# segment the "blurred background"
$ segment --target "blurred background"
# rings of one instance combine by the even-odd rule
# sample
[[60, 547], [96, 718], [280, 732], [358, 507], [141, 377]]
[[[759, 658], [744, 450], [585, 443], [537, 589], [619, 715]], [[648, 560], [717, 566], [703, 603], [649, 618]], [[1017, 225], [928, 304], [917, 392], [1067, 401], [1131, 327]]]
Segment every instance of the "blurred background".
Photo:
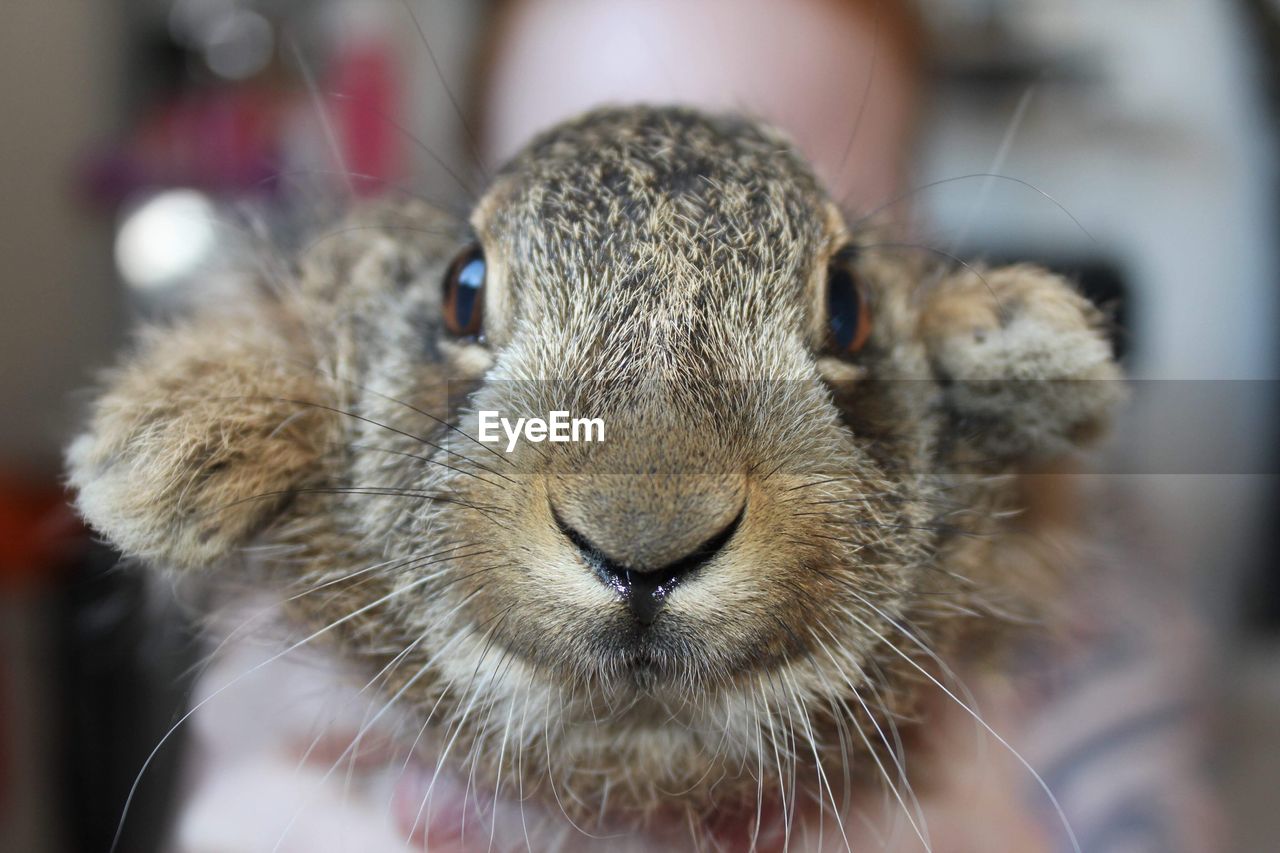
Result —
[[[65, 507], [59, 455], [80, 418], [95, 371], [112, 361], [137, 319], [177, 312], [193, 298], [233, 292], [235, 276], [283, 256], [356, 197], [409, 187], [445, 204], [466, 206], [467, 188], [483, 182], [472, 136], [499, 4], [438, 0], [17, 0], [0, 16], [0, 276], [0, 840], [0, 849], [18, 851], [105, 850], [136, 769], [182, 706], [198, 641]], [[1280, 2], [1270, 0], [929, 0], [918, 4], [925, 29], [918, 143], [906, 153], [911, 219], [923, 240], [952, 255], [1034, 260], [1069, 274], [1119, 318], [1116, 344], [1132, 377], [1170, 382], [1205, 405], [1164, 408], [1139, 396], [1109, 453], [1131, 464], [1110, 469], [1159, 546], [1158, 575], [1183, 587], [1208, 636], [1202, 690], [1211, 699], [1212, 772], [1238, 850], [1271, 850], [1280, 834], [1280, 553], [1277, 377], [1280, 372], [1280, 186], [1276, 124], [1280, 84]], [[122, 850], [150, 850], [160, 841], [183, 754], [180, 735], [146, 778]], [[862, 79], [834, 87], [853, 114], [866, 90]], [[650, 45], [655, 80], [666, 74], [661, 42]]]

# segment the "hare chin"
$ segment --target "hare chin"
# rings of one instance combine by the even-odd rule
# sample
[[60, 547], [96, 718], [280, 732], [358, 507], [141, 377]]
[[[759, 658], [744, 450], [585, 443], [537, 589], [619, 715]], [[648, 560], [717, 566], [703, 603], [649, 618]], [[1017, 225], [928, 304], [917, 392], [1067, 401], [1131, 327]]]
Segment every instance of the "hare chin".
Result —
[[588, 827], [570, 818], [554, 799], [526, 797], [509, 785], [499, 789], [466, 773], [462, 762], [440, 760], [447, 737], [388, 705], [385, 697], [364, 687], [365, 679], [333, 654], [311, 647], [298, 647], [276, 600], [261, 594], [224, 603], [211, 618], [211, 635], [222, 641], [195, 689], [192, 725], [196, 762], [191, 796], [185, 800], [174, 831], [180, 849], [221, 849], [234, 846], [235, 839], [287, 838], [292, 849], [330, 849], [325, 833], [341, 831], [361, 840], [362, 850], [400, 850], [405, 843], [450, 849], [467, 839], [530, 839], [533, 849], [594, 849], [595, 843], [616, 852], [651, 848], [655, 840], [683, 849], [692, 832], [727, 849], [770, 848], [781, 843], [786, 831], [781, 808], [770, 802], [745, 804], [750, 813], [708, 810], [693, 827], [684, 815], [657, 816], [646, 824], [644, 842], [632, 838], [635, 826], [614, 825], [603, 815]]

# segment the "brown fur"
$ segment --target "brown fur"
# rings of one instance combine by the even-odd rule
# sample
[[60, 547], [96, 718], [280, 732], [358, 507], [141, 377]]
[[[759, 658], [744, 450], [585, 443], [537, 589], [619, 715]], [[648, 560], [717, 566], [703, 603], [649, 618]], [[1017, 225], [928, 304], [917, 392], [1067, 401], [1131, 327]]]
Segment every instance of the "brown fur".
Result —
[[[296, 596], [291, 616], [315, 628], [358, 612], [328, 633], [342, 656], [388, 672], [378, 686], [430, 722], [440, 759], [587, 816], [605, 807], [619, 821], [675, 812], [793, 802], [797, 793], [835, 800], [846, 777], [873, 778], [868, 748], [915, 707], [939, 665], [921, 646], [958, 663], [1000, 632], [1004, 614], [1034, 615], [1062, 554], [1014, 515], [1025, 504], [1014, 475], [1064, 455], [1103, 426], [1116, 374], [1096, 311], [1060, 280], [1038, 269], [934, 271], [843, 218], [783, 138], [749, 121], [672, 109], [599, 110], [544, 134], [495, 178], [469, 223], [489, 259], [484, 341], [451, 341], [440, 327], [440, 278], [469, 229], [418, 203], [365, 211], [307, 255], [297, 281], [236, 315], [209, 313], [153, 333], [115, 375], [68, 458], [84, 516], [126, 551], [160, 565], [215, 572], [248, 543], [287, 545], [268, 577]], [[705, 540], [746, 506], [732, 542], [669, 599], [652, 631], [638, 635], [612, 590], [592, 576], [553, 518], [553, 510], [612, 555], [657, 565]], [[824, 356], [823, 289], [828, 259], [847, 242], [864, 246], [858, 262], [875, 320], [869, 346], [852, 361]], [[510, 457], [472, 442], [478, 408], [541, 415], [556, 406], [607, 422], [603, 445], [521, 445]]]

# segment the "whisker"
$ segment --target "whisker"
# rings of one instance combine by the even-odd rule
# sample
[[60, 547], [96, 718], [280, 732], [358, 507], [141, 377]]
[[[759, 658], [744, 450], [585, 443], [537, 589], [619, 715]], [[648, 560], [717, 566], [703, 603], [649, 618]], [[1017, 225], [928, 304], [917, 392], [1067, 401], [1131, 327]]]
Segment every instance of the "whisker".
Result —
[[[926, 851], [931, 850], [927, 825], [918, 799], [907, 784], [908, 790], [912, 797], [916, 813], [914, 818], [898, 787], [893, 782], [878, 753], [873, 747], [868, 736], [859, 726], [854, 725], [893, 795], [899, 804]], [[837, 674], [849, 689], [884, 743], [890, 754], [901, 780], [906, 784], [906, 773], [905, 766], [894, 754], [878, 721], [857, 689], [849, 679], [827, 645], [820, 638], [814, 637], [815, 641], [836, 667]], [[839, 640], [825, 624], [823, 627], [836, 645], [839, 646]], [[863, 683], [870, 683], [860, 670]], [[843, 707], [844, 701], [837, 699]]]
[[855, 117], [854, 125], [843, 151], [839, 166], [832, 180], [838, 180], [843, 174], [855, 141], [858, 135], [869, 103], [878, 65], [880, 47], [882, 31], [882, 4], [885, 0], [877, 0], [873, 24], [873, 40], [871, 56], [871, 62], [858, 110]]
[[456, 425], [446, 420], [435, 416], [409, 403], [354, 382], [347, 379], [353, 385], [360, 389], [402, 406], [437, 423], [442, 426], [462, 436], [490, 454], [514, 467], [515, 463], [505, 455], [492, 448]]
[[910, 530], [937, 533], [960, 534], [978, 536], [983, 534], [971, 533], [960, 528], [946, 525], [914, 525], [885, 522], [880, 522], [864, 519], [849, 519], [840, 517], [827, 512], [796, 512], [792, 514], [797, 517], [816, 517], [854, 526], [875, 528], [899, 531]]
[[337, 171], [344, 176], [348, 193], [353, 198], [356, 194], [355, 186], [347, 169], [346, 162], [330, 116], [322, 100], [312, 69], [295, 38], [289, 35], [287, 40], [298, 69], [306, 86]]
[[[446, 643], [439, 651], [425, 662], [396, 692], [365, 725], [360, 728], [351, 743], [343, 751], [329, 769], [313, 787], [313, 794], [326, 782], [352, 750], [356, 748], [373, 725], [410, 689], [429, 671], [434, 663], [448, 648], [451, 643]], [[305, 804], [299, 806], [287, 824], [272, 849], [272, 853], [276, 853], [305, 807]], [[375, 682], [383, 673], [388, 672], [394, 663], [399, 660], [430, 632], [424, 631], [405, 651], [398, 655], [374, 678]], [[462, 607], [480, 590], [476, 590], [461, 600], [455, 608], [453, 613]]]
[[420, 568], [424, 566], [450, 562], [454, 560], [471, 558], [494, 553], [493, 549], [488, 548], [461, 554], [455, 553], [451, 556], [434, 559], [435, 557], [451, 552], [456, 552], [461, 546], [451, 546], [450, 548], [430, 554], [398, 561], [390, 560], [333, 578], [289, 597], [284, 603], [294, 602], [304, 596], [336, 584], [348, 582], [362, 575], [385, 568], [388, 574], [398, 573], [410, 568]]
[[[471, 201], [477, 200], [479, 195], [476, 189], [459, 175], [448, 163], [445, 159], [398, 121], [380, 109], [364, 102], [362, 106], [369, 109], [384, 122], [399, 132], [412, 142], [421, 151], [425, 154], [450, 177]], [[329, 92], [328, 96], [338, 100], [354, 100], [350, 95], [338, 92]]]
[[816, 737], [813, 731], [810, 713], [803, 698], [789, 680], [784, 670], [779, 676], [787, 681], [787, 687], [799, 709], [804, 733], [810, 745], [815, 765], [819, 786], [819, 820], [817, 849], [823, 849], [823, 833], [825, 821], [822, 814], [825, 809], [821, 800], [824, 786], [832, 807], [833, 815], [847, 851], [852, 851], [835, 798], [834, 792], [828, 779], [820, 756]]
[[[433, 559], [463, 546], [453, 546], [448, 549], [400, 561], [386, 560], [309, 587], [282, 600], [281, 604], [288, 604], [328, 587], [382, 569], [395, 572], [414, 564], [430, 565], [492, 553], [492, 549]], [[221, 639], [212, 651], [205, 655], [203, 664], [197, 663], [188, 668], [185, 675], [190, 676], [198, 670], [204, 671], [229, 644], [251, 628], [276, 615], [276, 607], [264, 608], [244, 620]]]
[[1098, 242], [1096, 238], [1058, 199], [1031, 182], [1020, 178], [993, 172], [975, 172], [931, 181], [895, 196], [855, 220], [852, 226], [854, 230], [887, 209], [920, 193], [936, 187], [967, 180], [980, 179], [1001, 180], [1025, 187], [1037, 193], [1050, 202], [1059, 210], [1092, 242]]
[[[294, 358], [288, 360], [294, 363], [320, 374], [331, 381], [340, 382], [350, 387], [398, 405], [464, 437], [481, 449], [509, 465], [517, 467], [515, 462], [450, 421], [432, 414], [415, 405], [391, 395], [377, 390], [348, 377], [339, 376], [333, 371], [300, 359]], [[341, 230], [370, 230], [384, 229], [388, 226], [376, 225], [354, 227]], [[442, 234], [447, 233], [428, 229], [406, 227], [405, 229], [422, 233]], [[431, 387], [450, 384], [448, 379], [439, 382], [431, 383]]]
[[249, 501], [301, 494], [337, 494], [409, 498], [426, 502], [437, 502], [457, 505], [480, 513], [496, 523], [498, 523], [486, 510], [508, 514], [502, 507], [475, 505], [459, 499], [427, 492], [389, 487], [370, 486], [372, 487], [321, 487], [293, 488], [264, 492], [238, 499], [213, 509], [212, 512], [220, 512]]
[[[432, 464], [440, 464], [435, 460], [421, 455], [395, 449], [358, 443], [351, 443], [346, 446], [350, 449], [364, 450], [400, 456], [404, 458], [408, 458]], [[497, 483], [486, 481], [490, 485], [498, 487]]]
[[[533, 853], [526, 817], [525, 806], [526, 796], [524, 788], [524, 751], [525, 743], [522, 737], [517, 743], [517, 755], [516, 762], [517, 768], [518, 796], [522, 830], [528, 853]], [[524, 705], [521, 718], [521, 732], [527, 732], [527, 719], [531, 698], [526, 685], [526, 689], [523, 693], [524, 697]]]
[[183, 714], [160, 739], [144, 761], [127, 795], [109, 853], [115, 853], [124, 828], [124, 824], [142, 778], [160, 750], [178, 729], [182, 725], [204, 706], [223, 693], [246, 678], [330, 631], [424, 584], [427, 580], [418, 580], [395, 590], [337, 619], [283, 650], [258, 663], [215, 690]]
[[447, 82], [421, 21], [408, 0], [401, 0], [412, 21], [439, 81], [453, 109], [466, 136], [471, 153], [477, 166], [487, 178], [488, 170], [481, 156], [479, 145], [464, 112]]
[[[1007, 158], [1015, 138], [1021, 126], [1037, 87], [1033, 82], [1024, 92], [1018, 102], [988, 171], [999, 172]], [[964, 243], [973, 224], [990, 194], [991, 181], [984, 182], [968, 213], [960, 232], [953, 241], [951, 249], [955, 250]]]
[[[940, 681], [895, 645], [880, 632], [864, 620], [850, 612], [849, 614], [865, 628], [877, 637], [887, 648], [895, 653], [937, 687], [980, 725], [1028, 771], [1045, 794], [1055, 811], [1067, 835], [1074, 853], [1082, 853], [1080, 845], [1063, 808], [1058, 799], [1043, 778], [1019, 752], [975, 711], [960, 699]], [[890, 619], [886, 621], [904, 633], [906, 637], [925, 651], [929, 651], [924, 645]]]
[[310, 254], [322, 244], [346, 234], [365, 232], [398, 232], [414, 234], [422, 234], [438, 236], [454, 236], [455, 232], [448, 230], [432, 229], [414, 225], [403, 225], [392, 223], [380, 223], [364, 225], [346, 225], [329, 229], [311, 239], [297, 250], [297, 255], [302, 258]]
[[509, 702], [506, 722], [503, 729], [497, 763], [497, 771], [491, 809], [492, 809], [490, 833], [488, 849], [492, 851], [495, 842], [498, 807], [500, 801], [503, 772], [503, 765], [515, 710], [515, 702]]
[[[436, 444], [423, 437], [380, 422], [366, 416], [340, 408], [316, 402], [289, 398], [253, 395], [240, 395], [217, 398], [222, 399], [253, 400], [264, 402], [286, 403], [314, 408], [351, 418], [405, 437], [450, 455], [455, 456], [486, 472], [515, 485], [516, 481], [479, 463], [475, 460]], [[475, 478], [490, 485], [496, 485], [474, 473], [433, 460], [443, 467]]]
[[380, 176], [349, 170], [314, 168], [299, 168], [295, 169], [279, 169], [253, 183], [254, 188], [264, 188], [272, 184], [287, 181], [293, 181], [302, 185], [302, 179], [316, 176], [337, 177], [342, 176], [371, 182], [378, 181], [384, 190], [394, 193], [406, 199], [420, 201], [433, 208], [457, 218], [465, 216], [466, 211], [457, 209], [456, 205], [438, 198], [429, 197], [417, 189], [398, 181], [390, 181]]
[[[409, 827], [416, 827], [429, 803], [437, 781], [449, 754], [461, 733], [480, 696], [480, 691], [475, 689], [474, 679], [483, 663], [490, 647], [487, 641], [483, 653], [477, 660], [471, 683], [467, 690], [471, 697], [467, 702], [461, 714], [450, 727], [452, 732], [436, 764], [431, 781], [428, 785], [421, 805]], [[512, 610], [514, 604], [487, 621], [496, 623], [486, 633], [486, 640], [490, 639]]]
[[858, 246], [860, 250], [901, 249], [908, 249], [928, 252], [951, 261], [977, 277], [981, 281], [993, 300], [1002, 320], [1008, 320], [1008, 313], [987, 278], [975, 267], [954, 254], [934, 247], [921, 244], [903, 243], [893, 243], [879, 243]]

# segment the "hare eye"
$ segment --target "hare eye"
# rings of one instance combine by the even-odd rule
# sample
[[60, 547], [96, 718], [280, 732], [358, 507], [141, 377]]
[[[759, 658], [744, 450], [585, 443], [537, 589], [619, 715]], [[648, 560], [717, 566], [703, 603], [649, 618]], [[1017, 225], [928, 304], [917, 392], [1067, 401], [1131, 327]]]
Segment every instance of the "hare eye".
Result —
[[868, 340], [871, 330], [871, 317], [861, 280], [855, 268], [857, 253], [855, 248], [847, 247], [839, 252], [832, 258], [828, 271], [826, 303], [828, 320], [829, 345], [836, 355], [850, 356], [859, 352]]
[[483, 312], [483, 293], [486, 275], [486, 264], [483, 252], [479, 246], [471, 246], [458, 255], [450, 264], [443, 283], [443, 310], [445, 326], [452, 335], [460, 337], [473, 337], [479, 335], [482, 326]]

